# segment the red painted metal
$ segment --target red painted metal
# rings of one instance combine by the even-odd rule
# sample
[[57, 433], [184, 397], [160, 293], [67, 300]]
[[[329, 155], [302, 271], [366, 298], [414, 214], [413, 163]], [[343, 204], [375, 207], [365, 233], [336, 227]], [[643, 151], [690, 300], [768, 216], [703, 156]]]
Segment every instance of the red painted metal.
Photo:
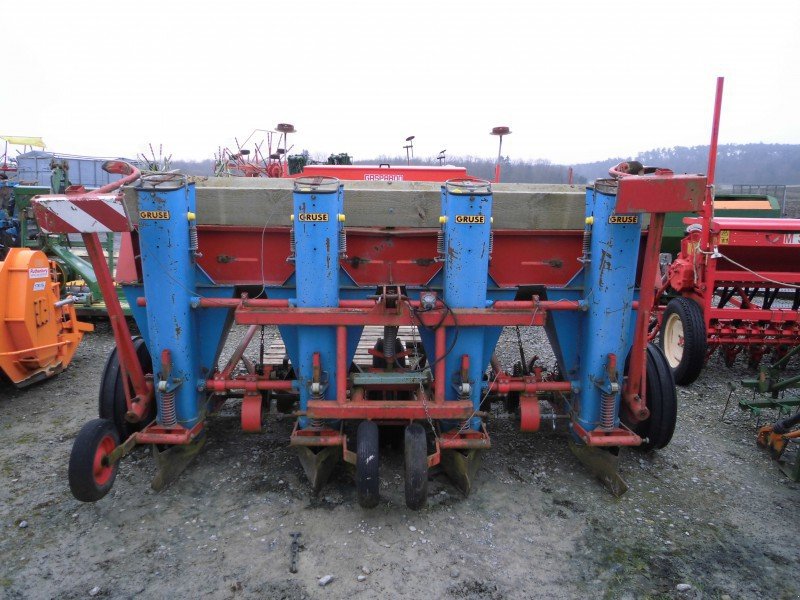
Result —
[[176, 445], [185, 445], [191, 443], [203, 429], [204, 422], [202, 420], [190, 430], [181, 426], [166, 427], [153, 423], [149, 425], [143, 430], [133, 434], [136, 444], [153, 444]]
[[[468, 429], [464, 430], [456, 429], [442, 433], [437, 439], [438, 449], [451, 450], [482, 449], [487, 449], [491, 447], [491, 442], [485, 427], [483, 424], [482, 431], [476, 431]], [[437, 461], [431, 465], [431, 461], [429, 456], [429, 466], [434, 466], [439, 463]]]
[[577, 422], [573, 421], [573, 428], [575, 432], [587, 445], [597, 447], [636, 446], [642, 445], [642, 438], [628, 429], [618, 428], [607, 430], [596, 429], [590, 432], [585, 431]]
[[442, 166], [392, 166], [385, 165], [306, 165], [297, 177], [316, 176], [324, 176], [335, 177], [341, 180], [389, 181], [419, 181], [444, 182], [450, 179], [461, 179], [468, 178], [466, 167]]
[[525, 394], [520, 397], [520, 430], [527, 432], [538, 432], [541, 422], [541, 413], [537, 395]]
[[644, 390], [646, 390], [646, 355], [648, 340], [648, 332], [656, 291], [653, 284], [656, 280], [664, 221], [664, 213], [652, 213], [650, 222], [641, 281], [639, 302], [635, 315], [636, 320], [628, 372], [623, 389], [622, 397], [627, 414], [634, 423], [647, 419], [649, 415]]
[[295, 428], [290, 437], [290, 446], [339, 446], [346, 442], [346, 436], [332, 429], [299, 429], [295, 423]]
[[106, 308], [114, 335], [123, 381], [129, 380], [134, 391], [132, 397], [127, 386], [123, 386], [126, 395], [127, 409], [126, 419], [132, 422], [139, 422], [149, 411], [150, 403], [154, 402], [152, 389], [147, 383], [136, 353], [128, 325], [117, 295], [115, 286], [105, 258], [100, 240], [96, 233], [82, 234], [82, 238], [97, 278], [98, 285], [106, 302]]
[[[711, 227], [712, 233], [717, 233], [723, 230], [728, 230], [732, 233], [746, 231], [752, 231], [761, 233], [780, 232], [790, 232], [794, 233], [798, 232], [798, 219], [753, 218], [721, 217], [714, 217], [711, 223]], [[794, 245], [795, 249], [800, 249], [800, 241], [793, 242], [784, 240], [782, 236], [778, 236], [773, 240], [769, 240], [768, 243]], [[700, 219], [688, 217], [683, 219], [685, 224], [702, 223]], [[746, 237], [742, 239], [755, 239]]]
[[240, 342], [228, 361], [221, 373], [219, 378], [226, 379], [230, 378], [233, 371], [241, 360], [247, 348], [258, 330], [258, 326], [252, 324], [248, 329]]
[[707, 183], [706, 177], [702, 175], [671, 175], [649, 176], [628, 176], [620, 178], [615, 212], [620, 213], [646, 212], [653, 213], [680, 212], [696, 212], [701, 208]]
[[348, 381], [347, 348], [347, 328], [343, 326], [337, 326], [336, 333], [337, 354], [336, 363], [336, 396], [338, 403], [343, 404], [346, 400]]
[[93, 468], [92, 472], [95, 483], [99, 486], [106, 484], [113, 474], [115, 468], [113, 464], [108, 463], [107, 458], [116, 447], [116, 443], [111, 435], [106, 435], [100, 441], [96, 449], [95, 456], [93, 462]]
[[438, 405], [445, 403], [445, 362], [444, 358], [446, 354], [446, 333], [444, 327], [438, 327], [435, 332], [435, 357], [436, 362], [435, 366], [434, 383], [434, 403]]
[[307, 405], [306, 416], [315, 419], [332, 419], [409, 420], [442, 419], [464, 420], [473, 415], [474, 407], [470, 401], [452, 401], [434, 402], [427, 405], [427, 409], [422, 403], [415, 400], [404, 401], [400, 400], [394, 401], [367, 400], [360, 402], [352, 401], [341, 404], [335, 401], [315, 400], [310, 400]]
[[[128, 385], [123, 386], [126, 396], [127, 410], [126, 419], [132, 422], [139, 422], [149, 410], [150, 403], [154, 402], [152, 388], [147, 382], [136, 354], [128, 325], [118, 299], [112, 275], [108, 267], [98, 235], [89, 222], [88, 232], [81, 232], [82, 237], [89, 259], [93, 266], [98, 283], [105, 302], [120, 359], [120, 367], [123, 381], [129, 380], [134, 391], [131, 396]], [[82, 202], [95, 203], [98, 197], [119, 189], [124, 185], [131, 183], [139, 178], [140, 173], [138, 169], [121, 161], [108, 161], [102, 166], [107, 172], [124, 175], [121, 179], [90, 192], [70, 198], [71, 202], [77, 206]], [[34, 200], [36, 212], [44, 209]], [[130, 223], [122, 230], [130, 230]], [[47, 200], [48, 196], [41, 196], [41, 200]]]
[[[199, 265], [219, 284], [280, 286], [284, 284], [294, 272], [293, 263], [285, 261], [289, 256], [289, 227], [252, 228], [239, 226], [218, 226], [200, 225], [198, 229], [203, 256], [199, 258]], [[389, 283], [424, 286], [443, 268], [436, 260], [436, 238], [438, 229], [348, 228], [348, 258], [340, 263], [348, 275], [361, 287], [377, 286]], [[582, 232], [577, 230], [536, 230], [532, 231], [495, 229], [494, 244], [489, 273], [493, 281], [501, 287], [514, 287], [526, 285], [565, 285], [580, 268]], [[140, 266], [127, 260], [120, 281], [135, 282], [140, 280]], [[138, 237], [134, 231], [130, 258], [137, 253]]]
[[249, 392], [260, 390], [287, 391], [293, 390], [292, 380], [264, 380], [266, 379], [252, 380], [248, 377], [244, 379], [237, 378], [235, 379], [210, 379], [205, 382], [206, 390], [214, 392], [221, 392], [235, 390], [241, 390]]
[[262, 410], [262, 396], [260, 392], [255, 391], [253, 392], [246, 392], [243, 399], [241, 410], [241, 422], [242, 430], [246, 432], [257, 433], [261, 431], [262, 425], [262, 420], [261, 416]]
[[712, 123], [712, 132], [709, 153], [709, 157], [707, 173], [708, 177], [708, 184], [713, 186], [715, 179], [715, 174], [718, 144], [719, 128], [724, 82], [724, 77], [718, 77], [716, 86], [715, 101]]
[[287, 308], [282, 310], [266, 308], [246, 308], [238, 308], [235, 313], [236, 323], [249, 325], [254, 324], [321, 326], [342, 325], [352, 326], [383, 325], [415, 325], [421, 322], [426, 326], [435, 327], [441, 324], [445, 327], [458, 326], [538, 326], [545, 324], [546, 311], [504, 311], [489, 309], [458, 309], [443, 316], [439, 310], [422, 313], [413, 316], [405, 310], [399, 314], [385, 313], [375, 310], [327, 308]]
[[490, 384], [490, 391], [501, 394], [506, 394], [510, 392], [521, 392], [527, 394], [534, 394], [538, 392], [571, 392], [571, 384], [567, 381], [536, 381], [529, 377], [521, 379], [515, 379], [505, 376], [497, 379]]

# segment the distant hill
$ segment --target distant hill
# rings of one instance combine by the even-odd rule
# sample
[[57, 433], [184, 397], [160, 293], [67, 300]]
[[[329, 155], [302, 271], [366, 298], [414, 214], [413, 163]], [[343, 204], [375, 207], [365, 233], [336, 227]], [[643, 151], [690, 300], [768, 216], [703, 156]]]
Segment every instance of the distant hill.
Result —
[[[789, 185], [800, 184], [800, 144], [731, 144], [719, 146], [716, 179], [719, 184], [770, 184]], [[707, 168], [708, 146], [680, 147], [654, 149], [634, 156], [610, 158], [594, 162], [573, 165], [573, 182], [579, 185], [608, 175], [609, 168], [624, 160], [637, 160], [646, 165], [666, 167], [680, 173], [705, 173]], [[502, 165], [502, 182], [540, 183], [567, 183], [569, 165], [554, 164], [547, 160], [523, 161], [504, 157]], [[470, 175], [490, 180], [494, 177], [494, 159], [452, 156], [447, 158], [446, 163], [466, 167]], [[213, 174], [213, 160], [197, 161], [185, 161], [174, 159], [171, 166], [188, 174], [209, 176]], [[354, 164], [371, 164], [388, 163], [394, 165], [406, 165], [406, 157], [394, 157], [380, 156], [373, 159], [355, 160]], [[413, 159], [410, 164], [421, 165], [438, 165], [435, 159]]]
[[[719, 146], [715, 180], [721, 184], [774, 184], [787, 185], [800, 184], [800, 144], [758, 144], [732, 144]], [[709, 146], [662, 148], [640, 153], [636, 156], [611, 158], [600, 161], [575, 165], [574, 172], [589, 181], [608, 176], [608, 168], [624, 160], [636, 160], [645, 165], [667, 167], [678, 173], [706, 173], [707, 167]]]

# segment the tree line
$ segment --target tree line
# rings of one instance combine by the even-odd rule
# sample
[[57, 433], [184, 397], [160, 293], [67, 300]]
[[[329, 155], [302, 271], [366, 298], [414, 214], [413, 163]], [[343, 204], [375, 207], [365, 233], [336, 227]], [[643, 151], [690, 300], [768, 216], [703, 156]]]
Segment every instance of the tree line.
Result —
[[[529, 160], [518, 160], [502, 156], [502, 182], [539, 183], [568, 183], [570, 165], [573, 170], [573, 183], [583, 184], [598, 178], [607, 177], [609, 168], [623, 161], [636, 160], [647, 166], [667, 167], [678, 173], [706, 173], [709, 147], [705, 146], [658, 148], [633, 156], [610, 158], [594, 162], [571, 165], [554, 164], [547, 159]], [[787, 185], [800, 184], [800, 144], [728, 144], [719, 146], [715, 180], [721, 184], [772, 184]], [[453, 156], [446, 159], [447, 164], [466, 167], [469, 175], [490, 180], [494, 177], [495, 159], [470, 156], [462, 157]], [[173, 159], [170, 166], [190, 175], [213, 175], [214, 163], [212, 159], [197, 161]], [[372, 159], [354, 160], [353, 164], [389, 164], [399, 166], [407, 164], [406, 156], [384, 156]], [[416, 158], [409, 161], [413, 165], [436, 165], [440, 162], [433, 158]]]

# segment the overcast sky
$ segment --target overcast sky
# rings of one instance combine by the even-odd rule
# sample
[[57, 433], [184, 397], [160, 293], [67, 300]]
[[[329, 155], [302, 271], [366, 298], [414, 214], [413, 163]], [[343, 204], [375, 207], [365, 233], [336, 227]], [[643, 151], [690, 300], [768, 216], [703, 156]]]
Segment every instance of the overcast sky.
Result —
[[76, 154], [134, 156], [153, 142], [178, 158], [203, 159], [253, 132], [287, 122], [298, 128], [289, 143], [318, 155], [346, 151], [358, 158], [402, 154], [405, 137], [415, 135], [416, 156], [433, 156], [445, 148], [449, 155], [494, 156], [498, 140], [488, 134], [493, 126], [508, 125], [514, 133], [504, 140], [503, 154], [515, 158], [542, 158], [568, 164], [634, 154], [657, 147], [706, 144], [709, 140], [716, 76], [726, 76], [720, 143], [800, 143], [800, 0], [657, 2], [551, 1], [319, 1], [114, 2], [9, 0], [4, 10], [2, 40], [5, 56], [0, 87], [0, 134], [42, 136], [51, 150]]

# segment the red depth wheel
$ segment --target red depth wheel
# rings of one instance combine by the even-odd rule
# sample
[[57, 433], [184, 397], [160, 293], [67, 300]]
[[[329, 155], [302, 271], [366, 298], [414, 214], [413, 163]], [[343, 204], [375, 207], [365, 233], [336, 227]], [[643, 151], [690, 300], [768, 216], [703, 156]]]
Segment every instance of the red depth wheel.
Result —
[[112, 421], [107, 419], [94, 419], [84, 425], [76, 437], [70, 456], [68, 475], [70, 488], [76, 499], [85, 502], [94, 502], [105, 496], [110, 490], [114, 482], [118, 468], [118, 463], [109, 464], [108, 457], [119, 444], [119, 437], [116, 429]]
[[107, 458], [117, 445], [111, 435], [106, 435], [100, 441], [96, 449], [93, 467], [93, 474], [95, 482], [98, 486], [104, 486], [115, 473], [115, 465], [111, 465], [107, 462]]

